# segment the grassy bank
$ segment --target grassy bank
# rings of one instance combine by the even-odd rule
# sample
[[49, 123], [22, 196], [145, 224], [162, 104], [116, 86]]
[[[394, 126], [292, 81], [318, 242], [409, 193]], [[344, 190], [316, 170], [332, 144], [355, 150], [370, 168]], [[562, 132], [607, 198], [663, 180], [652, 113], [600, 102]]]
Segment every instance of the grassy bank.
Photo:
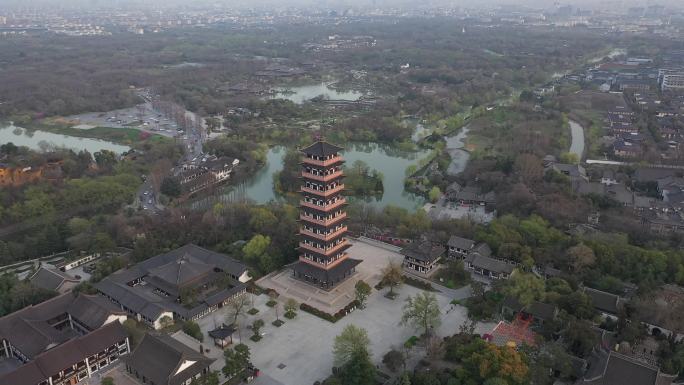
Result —
[[169, 138], [156, 134], [151, 134], [146, 137], [146, 133], [137, 129], [131, 128], [123, 128], [97, 127], [89, 129], [80, 129], [61, 124], [54, 124], [47, 121], [38, 121], [27, 124], [22, 124], [21, 127], [31, 130], [39, 130], [69, 136], [96, 139], [104, 140], [119, 144], [130, 145], [134, 145], [143, 141], [161, 142], [171, 140]]

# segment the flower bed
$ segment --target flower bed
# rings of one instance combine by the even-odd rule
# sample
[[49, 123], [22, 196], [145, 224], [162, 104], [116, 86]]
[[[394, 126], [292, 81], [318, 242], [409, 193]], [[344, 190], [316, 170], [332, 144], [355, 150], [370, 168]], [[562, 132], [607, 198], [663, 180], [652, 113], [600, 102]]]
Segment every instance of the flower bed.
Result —
[[274, 321], [273, 320], [272, 325], [273, 325], [277, 327], [278, 327], [282, 326], [285, 322], [282, 320], [279, 319]]
[[296, 312], [292, 311], [289, 311], [285, 313], [284, 316], [289, 319], [294, 319], [296, 316]]
[[259, 310], [255, 308], [252, 308], [246, 312], [250, 315], [254, 315], [258, 313], [259, 311]]
[[272, 307], [273, 307], [277, 305], [277, 301], [273, 300], [269, 300], [266, 304], [267, 306]]
[[262, 338], [262, 336], [258, 335], [253, 335], [250, 337], [250, 341], [251, 340], [255, 342], [257, 342], [261, 340]]

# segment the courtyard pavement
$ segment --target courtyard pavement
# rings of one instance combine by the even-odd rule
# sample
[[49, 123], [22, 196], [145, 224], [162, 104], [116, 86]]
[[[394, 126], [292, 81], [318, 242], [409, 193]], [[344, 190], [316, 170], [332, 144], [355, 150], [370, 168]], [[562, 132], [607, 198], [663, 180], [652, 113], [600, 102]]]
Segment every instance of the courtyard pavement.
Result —
[[[254, 307], [260, 310], [257, 315], [240, 317], [240, 332], [243, 342], [249, 346], [253, 363], [265, 376], [260, 382], [278, 385], [299, 385], [312, 384], [329, 376], [333, 365], [332, 349], [335, 337], [341, 333], [345, 326], [352, 324], [367, 329], [371, 342], [371, 349], [375, 363], [382, 367], [381, 359], [384, 354], [393, 347], [401, 348], [406, 340], [413, 335], [420, 335], [421, 331], [398, 324], [403, 313], [402, 308], [407, 297], [416, 295], [423, 290], [410, 286], [404, 285], [395, 290], [400, 294], [394, 301], [384, 297], [385, 289], [380, 292], [374, 290], [369, 298], [365, 309], [355, 311], [334, 324], [299, 310], [296, 319], [289, 320], [282, 317], [282, 300], [279, 314], [286, 323], [278, 328], [270, 323], [275, 320], [275, 310], [265, 305], [269, 299], [266, 295], [254, 296]], [[450, 297], [441, 293], [435, 293], [441, 310], [442, 322], [436, 333], [440, 336], [454, 335], [465, 321], [467, 312], [463, 306], [452, 306]], [[220, 370], [224, 364], [222, 351], [214, 345], [206, 333], [222, 322], [229, 323], [229, 309], [223, 308], [199, 320], [200, 326], [205, 336], [203, 347], [209, 349], [207, 356], [218, 360], [211, 366], [213, 370]], [[255, 343], [248, 338], [253, 333], [245, 327], [256, 319], [263, 319], [266, 325], [262, 330], [263, 339]], [[195, 349], [199, 349], [199, 342], [181, 332], [176, 332], [173, 337]], [[476, 333], [481, 334], [490, 331], [495, 324], [489, 323], [477, 324]], [[234, 337], [234, 342], [239, 343], [240, 337], [237, 332]], [[269, 377], [278, 382], [268, 382]]]
[[[330, 292], [318, 290], [291, 278], [288, 271], [270, 275], [257, 282], [262, 286], [273, 287], [281, 294], [278, 300], [278, 316], [286, 323], [278, 328], [271, 324], [276, 318], [276, 310], [266, 305], [270, 298], [266, 295], [255, 296], [247, 293], [253, 302], [253, 307], [259, 310], [258, 314], [241, 316], [238, 322], [240, 326], [232, 338], [236, 344], [241, 340], [250, 347], [252, 362], [263, 374], [256, 384], [283, 385], [305, 385], [324, 380], [332, 373], [334, 337], [341, 333], [345, 326], [352, 324], [367, 330], [370, 339], [374, 362], [382, 368], [382, 356], [393, 347], [401, 348], [406, 340], [413, 335], [420, 335], [422, 331], [399, 325], [405, 301], [408, 296], [414, 296], [423, 290], [405, 284], [394, 290], [400, 295], [393, 301], [384, 296], [388, 288], [381, 291], [373, 290], [364, 309], [355, 311], [334, 324], [299, 310], [295, 319], [290, 320], [283, 317], [283, 305], [288, 298], [293, 298], [300, 303], [304, 301], [330, 313], [328, 309], [341, 308], [354, 299], [353, 286], [361, 278], [373, 287], [381, 278], [381, 269], [390, 261], [400, 263], [402, 258], [398, 248], [374, 240], [353, 240], [349, 253], [352, 258], [364, 259], [351, 279]], [[463, 307], [449, 303], [454, 299], [462, 299], [470, 296], [470, 288], [449, 289], [433, 284], [440, 291], [435, 293], [440, 307], [442, 323], [435, 333], [440, 336], [454, 335], [466, 320], [467, 310]], [[230, 308], [224, 307], [197, 321], [205, 337], [202, 347], [210, 349], [206, 355], [217, 360], [211, 367], [219, 372], [224, 365], [222, 349], [214, 346], [207, 332], [224, 323], [231, 324]], [[257, 319], [262, 319], [266, 325], [261, 331], [263, 338], [258, 343], [248, 339], [253, 333], [246, 327]], [[199, 349], [200, 342], [180, 331], [172, 336], [194, 349]], [[482, 334], [492, 330], [494, 323], [479, 323], [476, 328], [476, 333]], [[412, 363], [421, 353], [422, 348], [416, 347], [413, 352]]]

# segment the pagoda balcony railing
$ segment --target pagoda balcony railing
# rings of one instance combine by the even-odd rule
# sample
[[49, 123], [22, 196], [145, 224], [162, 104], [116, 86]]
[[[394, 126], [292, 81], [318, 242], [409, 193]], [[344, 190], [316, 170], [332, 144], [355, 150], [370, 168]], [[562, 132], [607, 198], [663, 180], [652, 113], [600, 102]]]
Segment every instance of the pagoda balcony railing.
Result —
[[335, 266], [339, 263], [346, 259], [346, 253], [344, 253], [341, 257], [331, 263], [327, 264], [319, 262], [313, 261], [309, 259], [304, 256], [300, 256], [299, 259], [300, 261], [313, 265], [315, 265], [327, 270]]
[[347, 213], [343, 213], [333, 218], [324, 220], [316, 219], [310, 216], [300, 214], [300, 220], [305, 221], [316, 224], [322, 226], [330, 226], [342, 220], [347, 218]]
[[314, 180], [322, 182], [327, 182], [344, 175], [342, 170], [339, 170], [332, 173], [325, 175], [318, 175], [304, 171], [301, 173], [301, 177]]
[[310, 236], [323, 241], [329, 241], [334, 239], [345, 233], [348, 229], [347, 226], [343, 226], [343, 227], [336, 231], [328, 234], [321, 234], [310, 231], [302, 228], [300, 231], [300, 234]]
[[327, 250], [320, 248], [301, 242], [299, 244], [300, 247], [313, 252], [316, 253], [328, 256], [332, 255], [336, 253], [340, 250], [347, 246], [347, 242], [345, 239], [344, 241], [333, 247]]
[[333, 165], [338, 163], [344, 161], [343, 157], [339, 155], [324, 161], [322, 160], [317, 160], [306, 157], [303, 158], [302, 161], [304, 163], [317, 166], [325, 167]]
[[318, 190], [302, 186], [301, 188], [301, 192], [304, 192], [326, 197], [331, 196], [340, 192], [344, 190], [345, 186], [344, 184], [340, 184], [333, 188], [326, 190]]
[[300, 200], [300, 206], [302, 207], [306, 207], [318, 210], [325, 211], [329, 211], [338, 208], [347, 203], [346, 199], [345, 198], [341, 198], [336, 201], [336, 202], [328, 204], [322, 205], [315, 204], [313, 203]]

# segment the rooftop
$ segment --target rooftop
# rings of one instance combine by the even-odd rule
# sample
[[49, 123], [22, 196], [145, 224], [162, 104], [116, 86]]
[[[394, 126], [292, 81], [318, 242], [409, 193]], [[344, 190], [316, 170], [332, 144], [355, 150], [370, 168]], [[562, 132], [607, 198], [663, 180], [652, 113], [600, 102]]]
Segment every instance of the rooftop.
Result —
[[429, 242], [413, 242], [408, 245], [401, 250], [401, 254], [410, 258], [426, 262], [432, 262], [438, 259], [443, 255], [445, 251], [444, 247], [438, 245], [434, 245]]
[[102, 351], [115, 344], [124, 341], [127, 336], [126, 332], [121, 323], [114, 321], [92, 332], [69, 341], [35, 356], [31, 361], [15, 370], [0, 377], [0, 383], [16, 385], [34, 385], [53, 375], [76, 364], [84, 359]]
[[136, 349], [129, 355], [123, 358], [127, 363], [143, 376], [158, 385], [179, 385], [195, 375], [200, 373], [214, 361], [167, 335], [158, 335], [146, 334]]
[[324, 141], [319, 141], [301, 150], [303, 153], [316, 156], [328, 156], [335, 155], [342, 151], [343, 148], [336, 146]]

